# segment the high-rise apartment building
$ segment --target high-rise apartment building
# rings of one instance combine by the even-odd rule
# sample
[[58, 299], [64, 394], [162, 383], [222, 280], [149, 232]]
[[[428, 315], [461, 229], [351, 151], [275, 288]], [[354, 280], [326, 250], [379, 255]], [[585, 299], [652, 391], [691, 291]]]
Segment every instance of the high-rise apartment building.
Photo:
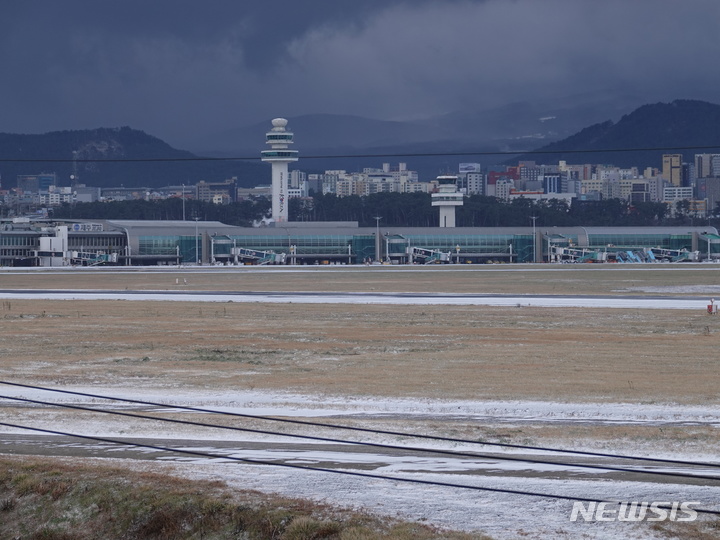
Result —
[[669, 182], [675, 187], [682, 187], [682, 154], [664, 154], [662, 161], [662, 177]]
[[695, 174], [697, 178], [701, 178], [720, 177], [720, 154], [695, 154]]

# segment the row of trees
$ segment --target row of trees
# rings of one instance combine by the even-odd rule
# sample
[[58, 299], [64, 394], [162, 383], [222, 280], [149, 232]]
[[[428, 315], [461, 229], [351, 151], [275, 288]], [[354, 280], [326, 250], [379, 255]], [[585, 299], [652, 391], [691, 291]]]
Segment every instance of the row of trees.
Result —
[[[537, 225], [550, 226], [662, 226], [699, 224], [699, 219], [692, 217], [689, 201], [680, 201], [672, 207], [664, 203], [652, 202], [628, 203], [619, 199], [611, 199], [599, 201], [584, 201], [574, 200], [572, 205], [561, 199], [535, 200], [520, 198], [508, 202], [492, 197], [473, 195], [465, 198], [463, 206], [456, 208], [456, 226], [461, 227], [497, 227], [530, 226], [535, 215]], [[382, 217], [382, 223], [388, 226], [435, 227], [439, 226], [439, 210], [431, 205], [431, 195], [423, 193], [402, 194], [398, 193], [384, 193], [361, 197], [357, 196], [339, 197], [331, 194], [314, 196], [311, 204], [295, 199], [291, 200], [290, 209], [291, 219], [302, 221], [358, 221], [361, 226], [374, 226], [376, 216]]]
[[[558, 199], [539, 201], [522, 198], [507, 202], [491, 197], [473, 195], [465, 198], [463, 206], [456, 208], [456, 223], [458, 227], [497, 227], [530, 226], [534, 215], [537, 226], [623, 226], [700, 225], [700, 220], [692, 216], [687, 201], [680, 201], [672, 208], [664, 203], [630, 203], [617, 199], [598, 201], [574, 201], [570, 204]], [[290, 221], [356, 221], [363, 227], [375, 226], [377, 217], [381, 217], [384, 226], [438, 227], [439, 210], [431, 205], [431, 195], [424, 193], [382, 193], [363, 197], [355, 196], [341, 197], [331, 194], [316, 194], [310, 199], [291, 199], [289, 209]], [[178, 198], [154, 201], [128, 201], [67, 204], [55, 209], [53, 215], [57, 219], [98, 219], [165, 220], [198, 219], [210, 221], [219, 221], [230, 225], [249, 226], [270, 215], [271, 205], [268, 199], [260, 197], [226, 205], [217, 205], [200, 201], [186, 201], [184, 205]], [[703, 224], [716, 224], [717, 218], [701, 220]]]
[[150, 201], [138, 200], [65, 204], [53, 209], [52, 217], [59, 219], [85, 219], [130, 220], [188, 220], [219, 221], [228, 225], [249, 226], [270, 214], [272, 205], [268, 199], [260, 197], [226, 205], [221, 205], [195, 200], [186, 200], [184, 206], [181, 198], [174, 198]]

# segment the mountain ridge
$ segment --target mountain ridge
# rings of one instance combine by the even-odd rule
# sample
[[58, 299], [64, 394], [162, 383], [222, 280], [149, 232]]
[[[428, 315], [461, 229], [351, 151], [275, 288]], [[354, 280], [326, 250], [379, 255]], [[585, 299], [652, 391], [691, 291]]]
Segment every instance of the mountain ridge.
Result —
[[175, 149], [160, 139], [144, 132], [126, 126], [117, 128], [97, 128], [85, 130], [54, 131], [43, 134], [18, 134], [0, 133], [0, 173], [5, 188], [14, 187], [16, 176], [24, 174], [57, 173], [59, 186], [70, 185], [72, 175], [77, 174], [79, 183], [97, 187], [125, 186], [130, 187], [158, 187], [164, 185], [194, 184], [201, 180], [218, 181], [237, 175], [240, 185], [251, 187], [257, 183], [257, 176], [268, 172], [269, 168], [263, 163], [225, 162], [203, 161], [189, 151]]
[[[360, 117], [339, 117], [353, 119], [358, 129], [336, 122], [338, 115], [307, 115], [291, 120], [288, 127], [299, 135], [300, 162], [294, 167], [307, 172], [321, 172], [327, 169], [360, 170], [365, 167], [378, 167], [384, 162], [407, 162], [409, 168], [418, 171], [421, 180], [429, 180], [440, 174], [457, 171], [458, 162], [480, 162], [485, 166], [499, 164], [507, 157], [496, 152], [518, 152], [506, 165], [527, 159], [539, 163], [556, 163], [563, 158], [570, 163], [605, 163], [625, 167], [660, 167], [663, 153], [676, 153], [661, 148], [692, 148], [684, 151], [686, 161], [699, 148], [719, 143], [720, 105], [696, 100], [676, 100], [672, 102], [643, 105], [613, 121], [609, 119], [586, 126], [569, 136], [538, 148], [536, 153], [524, 153], [539, 145], [531, 136], [476, 140], [460, 137], [451, 128], [460, 119], [469, 130], [476, 123], [471, 116], [448, 121], [444, 128], [420, 122], [377, 121]], [[241, 188], [270, 183], [270, 167], [259, 160], [265, 134], [271, 127], [270, 121], [256, 124], [243, 135], [250, 148], [225, 155], [217, 151], [215, 156], [229, 159], [203, 159], [200, 154], [174, 148], [159, 138], [129, 127], [49, 132], [45, 134], [0, 134], [0, 174], [5, 188], [14, 187], [16, 175], [56, 172], [59, 185], [68, 185], [76, 167], [80, 183], [93, 186], [160, 187], [166, 185], [195, 184], [201, 180], [216, 182], [235, 176]], [[521, 120], [509, 130], [526, 129], [536, 121], [529, 118], [541, 110], [532, 106], [519, 116], [529, 121]], [[317, 130], [330, 133], [325, 139], [315, 139], [315, 149], [307, 142]], [[497, 112], [499, 119], [511, 111]], [[429, 133], [436, 138], [424, 141]], [[553, 120], [540, 118], [544, 124]]]
[[[320, 149], [343, 148], [361, 152], [370, 148], [389, 148], [410, 144], [430, 144], [445, 141], [455, 147], [476, 146], [503, 148], [509, 145], [514, 149], [527, 150], [534, 141], [555, 140], [568, 136], [588, 125], [611, 118], [615, 118], [632, 109], [627, 98], [618, 102], [593, 96], [572, 106], [559, 99], [534, 102], [518, 102], [481, 110], [460, 110], [408, 121], [375, 119], [353, 115], [323, 113], [288, 116], [288, 128], [296, 134], [296, 146], [303, 151], [315, 153]], [[201, 136], [185, 145], [197, 153], [221, 155], [242, 154], [262, 150], [265, 133], [272, 127], [269, 120]]]
[[641, 169], [649, 166], [661, 167], [663, 153], [682, 153], [684, 161], [692, 161], [693, 154], [713, 148], [720, 149], [720, 105], [698, 100], [679, 99], [668, 103], [646, 104], [623, 116], [616, 123], [610, 120], [587, 127], [571, 136], [536, 149], [537, 153], [523, 154], [504, 163], [529, 160], [541, 164], [552, 164], [562, 160], [574, 163], [609, 163], [621, 167], [636, 166]]

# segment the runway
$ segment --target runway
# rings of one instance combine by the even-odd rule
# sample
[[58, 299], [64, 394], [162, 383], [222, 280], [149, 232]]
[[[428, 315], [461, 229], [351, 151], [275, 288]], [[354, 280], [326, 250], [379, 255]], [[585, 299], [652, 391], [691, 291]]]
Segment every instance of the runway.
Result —
[[239, 291], [148, 291], [126, 290], [98, 290], [0, 289], [0, 299], [93, 300], [214, 302], [254, 302], [277, 303], [340, 304], [448, 305], [564, 307], [699, 310], [706, 310], [711, 298], [698, 296], [594, 295], [535, 295], [422, 293], [315, 292]]

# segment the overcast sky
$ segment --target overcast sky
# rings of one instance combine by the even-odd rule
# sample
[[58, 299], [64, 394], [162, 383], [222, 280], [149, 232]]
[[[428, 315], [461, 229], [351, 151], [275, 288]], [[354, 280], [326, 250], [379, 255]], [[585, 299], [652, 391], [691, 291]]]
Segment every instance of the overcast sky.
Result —
[[720, 104], [720, 31], [720, 0], [150, 0], [3, 0], [0, 4], [0, 132], [37, 133], [56, 130], [127, 126], [145, 131], [180, 147], [199, 133], [217, 132], [277, 117], [316, 113], [354, 114], [381, 119], [406, 119], [427, 117], [464, 108], [481, 109], [516, 101], [558, 96], [632, 94], [644, 102], [667, 101], [680, 98], [701, 99]]

